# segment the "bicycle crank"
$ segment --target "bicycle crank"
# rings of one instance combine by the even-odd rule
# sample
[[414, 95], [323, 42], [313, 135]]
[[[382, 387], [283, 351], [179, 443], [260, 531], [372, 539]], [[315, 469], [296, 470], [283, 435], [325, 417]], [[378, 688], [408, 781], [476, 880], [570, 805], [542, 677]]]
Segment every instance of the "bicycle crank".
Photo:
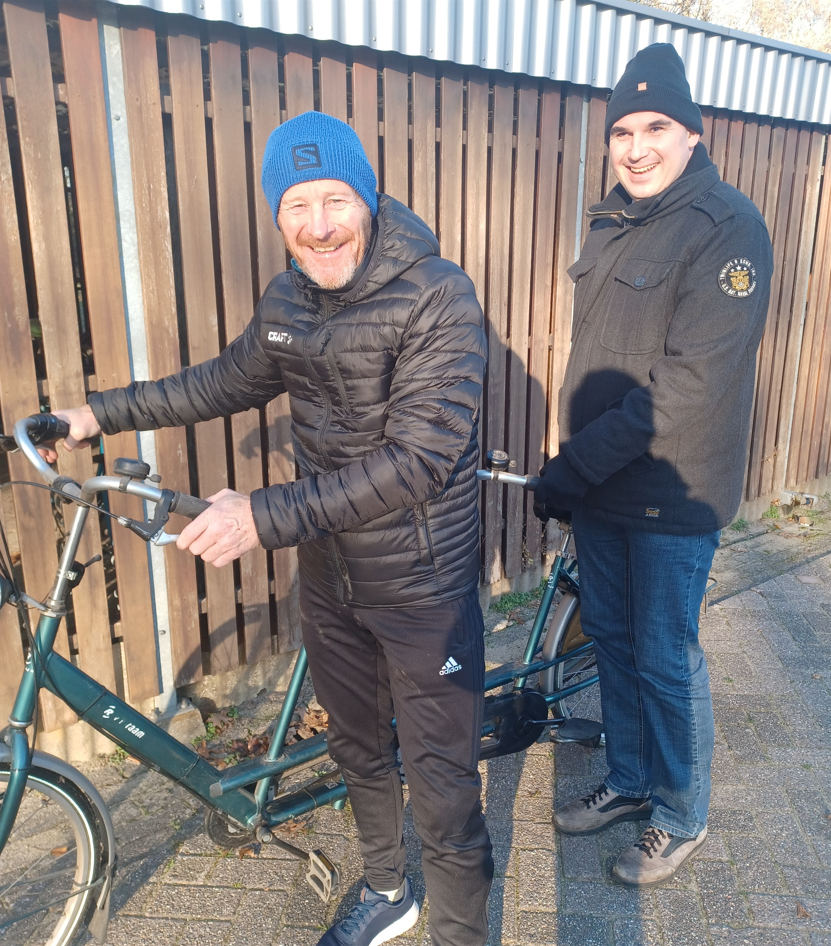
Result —
[[485, 715], [483, 723], [484, 735], [481, 742], [480, 759], [490, 759], [520, 751], [529, 747], [539, 738], [547, 724], [544, 720], [548, 713], [548, 706], [542, 694], [532, 690], [521, 690], [502, 696], [490, 696], [485, 698]]

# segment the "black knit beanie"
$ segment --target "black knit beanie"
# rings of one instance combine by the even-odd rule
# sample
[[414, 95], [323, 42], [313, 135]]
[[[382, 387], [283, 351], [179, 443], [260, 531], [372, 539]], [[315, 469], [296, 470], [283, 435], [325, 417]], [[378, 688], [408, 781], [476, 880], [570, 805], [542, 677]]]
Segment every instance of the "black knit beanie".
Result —
[[691, 131], [703, 134], [702, 116], [699, 107], [692, 100], [683, 62], [673, 46], [665, 43], [657, 43], [642, 49], [629, 61], [608, 102], [605, 123], [605, 140], [608, 145], [611, 127], [620, 119], [630, 114], [640, 112], [656, 112], [667, 116], [683, 125]]

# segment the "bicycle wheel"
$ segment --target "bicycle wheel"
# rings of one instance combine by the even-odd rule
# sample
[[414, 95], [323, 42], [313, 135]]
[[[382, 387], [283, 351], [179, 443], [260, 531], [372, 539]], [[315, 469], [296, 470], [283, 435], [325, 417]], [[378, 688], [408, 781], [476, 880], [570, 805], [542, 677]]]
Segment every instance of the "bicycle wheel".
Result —
[[[552, 705], [553, 715], [566, 718], [576, 717], [593, 720], [602, 721], [599, 685], [594, 683], [565, 698], [555, 701]], [[593, 647], [575, 657], [564, 661], [555, 666], [553, 691], [560, 691], [589, 680], [596, 674], [596, 664]], [[578, 601], [567, 622], [564, 631], [560, 636], [556, 649], [556, 657], [562, 657], [590, 643], [590, 639], [584, 635], [581, 622], [580, 606]]]
[[[0, 942], [7, 946], [69, 946], [94, 908], [98, 886], [88, 888], [99, 878], [103, 852], [96, 817], [86, 797], [69, 781], [45, 769], [33, 768], [29, 774], [20, 809], [7, 844], [0, 854]], [[0, 801], [4, 797], [9, 778], [9, 764], [0, 764]]]

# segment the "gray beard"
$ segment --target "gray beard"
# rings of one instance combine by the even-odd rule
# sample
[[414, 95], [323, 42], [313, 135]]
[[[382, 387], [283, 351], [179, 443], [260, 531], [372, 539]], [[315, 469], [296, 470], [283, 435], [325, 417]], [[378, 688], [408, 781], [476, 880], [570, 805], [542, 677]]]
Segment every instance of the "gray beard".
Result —
[[299, 264], [298, 265], [306, 276], [319, 287], [328, 291], [338, 290], [349, 284], [354, 277], [360, 265], [360, 262], [350, 261], [349, 265], [340, 274], [330, 274], [326, 280], [322, 282], [318, 281], [313, 274]]

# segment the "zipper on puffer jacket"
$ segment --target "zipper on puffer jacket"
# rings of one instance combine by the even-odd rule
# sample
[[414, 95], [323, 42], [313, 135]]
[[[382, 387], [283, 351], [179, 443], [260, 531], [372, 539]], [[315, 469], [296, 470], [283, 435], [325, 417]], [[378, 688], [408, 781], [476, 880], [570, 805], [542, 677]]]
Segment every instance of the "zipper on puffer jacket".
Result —
[[352, 600], [352, 589], [351, 582], [345, 562], [339, 550], [334, 536], [329, 535], [326, 540], [330, 561], [332, 565], [337, 585], [337, 597], [340, 603], [346, 603]]
[[[320, 393], [324, 406], [324, 416], [319, 428], [317, 440], [318, 454], [323, 460], [328, 471], [333, 471], [334, 467], [324, 448], [324, 437], [331, 419], [332, 409], [331, 401], [324, 385], [313, 368], [308, 351], [308, 342], [310, 333], [306, 333], [303, 338], [302, 354], [307, 371], [309, 377], [314, 379]], [[329, 317], [329, 302], [326, 295], [321, 295], [322, 313], [321, 322]]]
[[416, 529], [416, 533], [419, 549], [419, 558], [421, 566], [427, 566], [432, 565], [434, 560], [431, 541], [423, 504], [419, 504], [413, 507]]
[[[324, 439], [331, 419], [332, 409], [331, 401], [324, 385], [313, 368], [308, 351], [309, 332], [304, 335], [302, 352], [308, 375], [316, 383], [324, 405], [324, 416], [319, 429], [317, 441], [318, 453], [328, 471], [333, 472], [335, 468], [324, 447]], [[337, 597], [342, 604], [352, 599], [351, 583], [345, 563], [340, 554], [333, 536], [327, 536], [326, 543], [330, 565], [337, 584]], [[321, 321], [325, 321], [329, 315], [329, 300], [325, 294], [321, 294]]]

